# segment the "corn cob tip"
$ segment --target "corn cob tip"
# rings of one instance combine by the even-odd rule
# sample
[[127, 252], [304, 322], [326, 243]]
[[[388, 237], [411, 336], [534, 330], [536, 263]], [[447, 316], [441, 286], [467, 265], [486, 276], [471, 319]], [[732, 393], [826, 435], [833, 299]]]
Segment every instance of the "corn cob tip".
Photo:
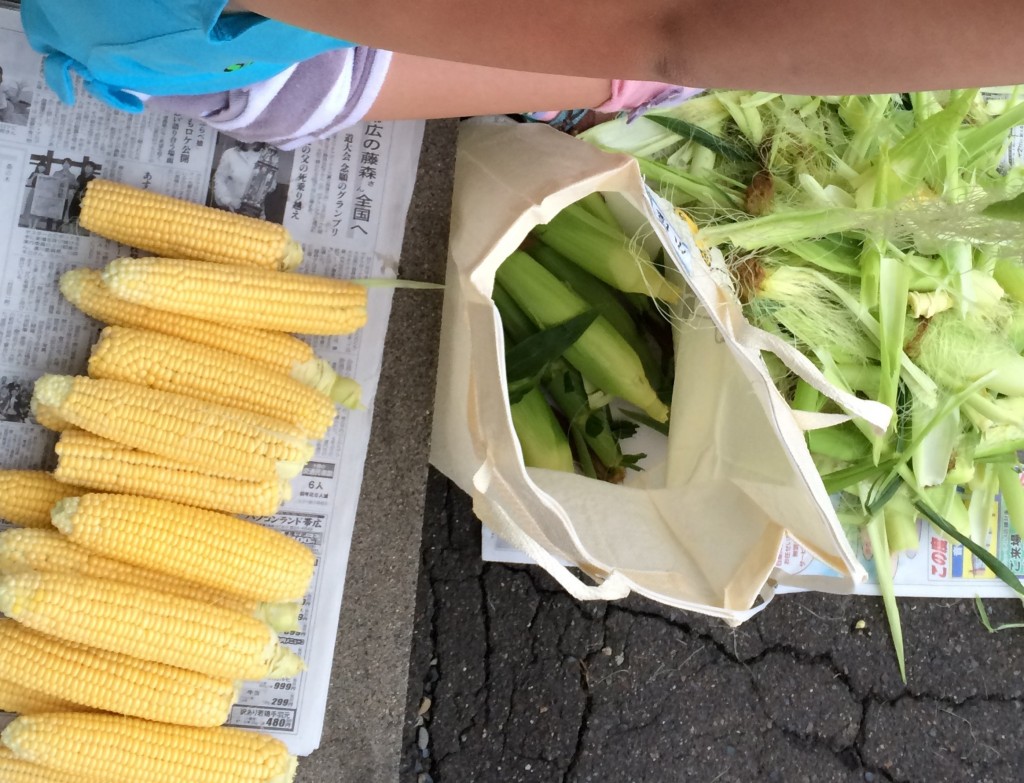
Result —
[[298, 758], [294, 756], [289, 756], [287, 769], [278, 775], [269, 780], [268, 783], [293, 783], [297, 773]]
[[300, 243], [290, 237], [287, 241], [280, 263], [280, 267], [282, 271], [288, 271], [297, 267], [302, 261], [304, 256], [303, 249]]
[[63, 273], [59, 279], [59, 290], [64, 297], [74, 305], [79, 299], [87, 278], [94, 270], [83, 268], [73, 268]]
[[282, 633], [299, 632], [301, 628], [300, 622], [301, 602], [279, 602], [275, 603], [261, 602], [255, 612], [255, 616], [268, 624], [275, 632]]
[[305, 466], [313, 457], [315, 450], [314, 444], [310, 443], [298, 444], [299, 454], [297, 458], [289, 460], [278, 460], [276, 464], [277, 477], [287, 481], [300, 476]]
[[77, 512], [80, 501], [80, 497], [73, 496], [59, 500], [54, 505], [51, 510], [51, 522], [56, 529], [65, 536], [70, 536], [73, 531], [73, 518]]
[[329, 395], [334, 402], [352, 410], [361, 410], [365, 409], [361, 402], [361, 385], [354, 379], [342, 376], [336, 376], [331, 386]]
[[291, 368], [290, 377], [326, 395], [332, 396], [332, 388], [340, 376], [326, 360], [314, 355], [313, 357], [295, 365]]
[[74, 380], [73, 376], [45, 374], [35, 381], [32, 402], [33, 407], [38, 404], [58, 409], [71, 392]]
[[307, 668], [302, 658], [279, 642], [275, 635], [273, 657], [266, 678], [271, 679], [286, 679], [295, 677]]

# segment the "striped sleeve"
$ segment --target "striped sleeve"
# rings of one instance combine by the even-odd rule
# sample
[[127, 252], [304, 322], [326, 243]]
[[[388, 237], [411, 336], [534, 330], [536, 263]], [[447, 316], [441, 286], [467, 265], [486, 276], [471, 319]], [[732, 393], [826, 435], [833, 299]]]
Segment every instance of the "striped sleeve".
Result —
[[295, 65], [274, 77], [242, 89], [194, 96], [151, 96], [146, 101], [146, 106], [202, 119], [217, 130], [242, 141], [262, 141], [284, 150], [293, 149], [356, 124], [365, 118], [381, 89], [391, 58], [391, 52], [365, 47], [353, 47], [329, 51]]

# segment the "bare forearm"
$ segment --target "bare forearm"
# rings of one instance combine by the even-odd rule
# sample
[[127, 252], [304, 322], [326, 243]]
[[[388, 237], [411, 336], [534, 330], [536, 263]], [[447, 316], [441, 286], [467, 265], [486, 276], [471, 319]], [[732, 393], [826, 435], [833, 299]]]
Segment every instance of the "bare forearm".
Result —
[[535, 72], [657, 80], [693, 85], [825, 94], [901, 91], [1024, 82], [1024, 61], [1016, 45], [1014, 0], [802, 0], [585, 0], [416, 0], [369, 4], [352, 0], [241, 0], [252, 11], [365, 45], [440, 59]]

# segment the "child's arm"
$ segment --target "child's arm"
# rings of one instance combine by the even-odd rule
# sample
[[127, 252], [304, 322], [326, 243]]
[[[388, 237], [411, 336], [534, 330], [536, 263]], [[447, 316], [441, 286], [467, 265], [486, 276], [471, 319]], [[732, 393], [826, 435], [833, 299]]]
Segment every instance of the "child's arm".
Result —
[[360, 0], [241, 0], [239, 4], [257, 13], [365, 45], [422, 56], [526, 71], [666, 81], [680, 84], [817, 94], [886, 92], [1024, 83], [1024, 57], [1019, 53], [1017, 26], [1020, 5], [1014, 0], [674, 0], [395, 0], [371, 4]]

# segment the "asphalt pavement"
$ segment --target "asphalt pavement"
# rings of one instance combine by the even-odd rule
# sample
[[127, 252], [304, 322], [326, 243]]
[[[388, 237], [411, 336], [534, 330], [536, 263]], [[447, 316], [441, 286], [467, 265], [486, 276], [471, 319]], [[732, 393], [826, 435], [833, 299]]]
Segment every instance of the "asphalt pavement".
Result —
[[[428, 480], [401, 778], [404, 783], [719, 783], [777, 781], [784, 783], [1006, 783], [1024, 778], [1024, 629], [987, 632], [972, 600], [900, 599], [907, 654], [908, 683], [901, 682], [880, 598], [812, 594], [779, 596], [753, 620], [737, 627], [633, 597], [612, 603], [578, 603], [537, 567], [484, 563], [480, 557], [480, 527], [467, 496], [433, 469]], [[994, 624], [1024, 621], [1020, 601], [996, 599], [985, 604]]]

